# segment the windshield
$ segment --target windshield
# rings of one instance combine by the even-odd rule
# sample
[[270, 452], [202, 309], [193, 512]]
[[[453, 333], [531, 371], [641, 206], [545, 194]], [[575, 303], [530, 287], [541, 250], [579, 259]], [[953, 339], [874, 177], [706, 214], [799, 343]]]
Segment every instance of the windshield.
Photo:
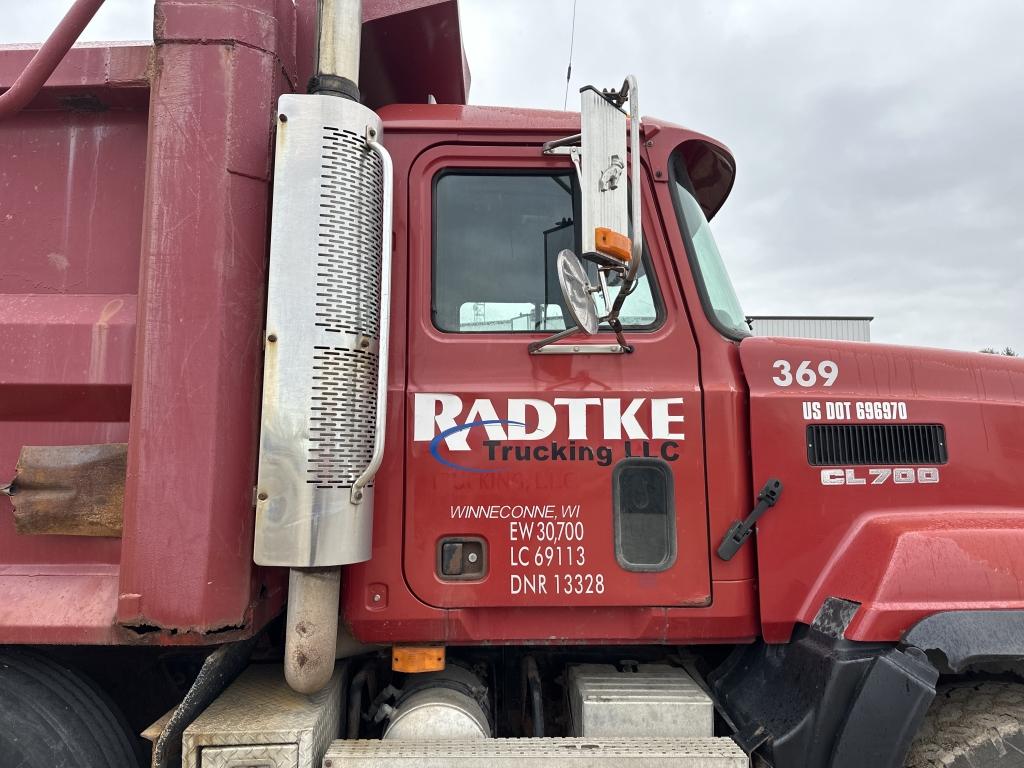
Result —
[[676, 207], [684, 242], [700, 291], [705, 310], [714, 325], [722, 332], [731, 337], [749, 336], [750, 332], [745, 320], [745, 315], [737, 297], [704, 213], [695, 196], [683, 154], [678, 150], [670, 161]]

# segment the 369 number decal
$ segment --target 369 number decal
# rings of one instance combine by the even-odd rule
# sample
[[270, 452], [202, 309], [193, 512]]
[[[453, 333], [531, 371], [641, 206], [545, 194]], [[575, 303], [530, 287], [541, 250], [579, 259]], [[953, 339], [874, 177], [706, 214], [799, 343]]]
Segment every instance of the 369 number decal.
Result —
[[809, 388], [818, 384], [820, 376], [822, 387], [832, 387], [839, 375], [839, 367], [834, 361], [824, 360], [818, 363], [816, 367], [808, 360], [798, 362], [795, 372], [789, 360], [780, 359], [773, 362], [773, 367], [778, 373], [771, 379], [775, 385], [781, 387], [789, 387], [796, 383], [799, 387]]

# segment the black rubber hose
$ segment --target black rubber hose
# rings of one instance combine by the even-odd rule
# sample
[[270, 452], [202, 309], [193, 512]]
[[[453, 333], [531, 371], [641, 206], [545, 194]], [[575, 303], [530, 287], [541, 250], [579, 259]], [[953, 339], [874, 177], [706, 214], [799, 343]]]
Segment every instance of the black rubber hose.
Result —
[[528, 695], [530, 699], [532, 724], [534, 737], [543, 737], [545, 732], [542, 685], [536, 661], [532, 655], [524, 658], [524, 668], [526, 679]]
[[363, 689], [373, 687], [375, 678], [373, 666], [374, 662], [368, 660], [352, 678], [349, 691], [346, 737], [348, 739], [358, 739], [360, 727]]

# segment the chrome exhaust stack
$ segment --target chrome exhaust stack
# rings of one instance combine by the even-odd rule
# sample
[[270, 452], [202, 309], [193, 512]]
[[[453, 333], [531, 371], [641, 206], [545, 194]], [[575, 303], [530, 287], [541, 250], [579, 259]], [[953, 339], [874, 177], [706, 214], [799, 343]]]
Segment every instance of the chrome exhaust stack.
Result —
[[276, 146], [259, 465], [257, 484], [254, 559], [257, 564], [290, 567], [285, 660], [285, 676], [293, 690], [314, 693], [329, 682], [334, 668], [340, 589], [340, 566], [370, 559], [374, 479], [384, 448], [390, 294], [392, 175], [390, 156], [380, 143], [383, 125], [376, 114], [358, 102], [358, 73], [361, 8], [360, 0], [320, 0], [317, 69], [307, 95], [286, 94], [279, 98]]
[[360, 102], [358, 87], [362, 21], [362, 0], [318, 0], [316, 70], [308, 92], [343, 96]]

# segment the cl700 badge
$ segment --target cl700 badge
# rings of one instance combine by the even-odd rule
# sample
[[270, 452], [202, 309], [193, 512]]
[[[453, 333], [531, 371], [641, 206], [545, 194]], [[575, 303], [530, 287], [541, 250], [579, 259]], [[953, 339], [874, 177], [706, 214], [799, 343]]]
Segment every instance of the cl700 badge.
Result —
[[901, 468], [867, 468], [825, 469], [821, 470], [821, 484], [825, 486], [876, 485], [883, 485], [891, 482], [898, 485], [911, 484], [934, 484], [939, 482], [939, 469], [935, 467], [923, 467], [917, 468], [903, 467]]

